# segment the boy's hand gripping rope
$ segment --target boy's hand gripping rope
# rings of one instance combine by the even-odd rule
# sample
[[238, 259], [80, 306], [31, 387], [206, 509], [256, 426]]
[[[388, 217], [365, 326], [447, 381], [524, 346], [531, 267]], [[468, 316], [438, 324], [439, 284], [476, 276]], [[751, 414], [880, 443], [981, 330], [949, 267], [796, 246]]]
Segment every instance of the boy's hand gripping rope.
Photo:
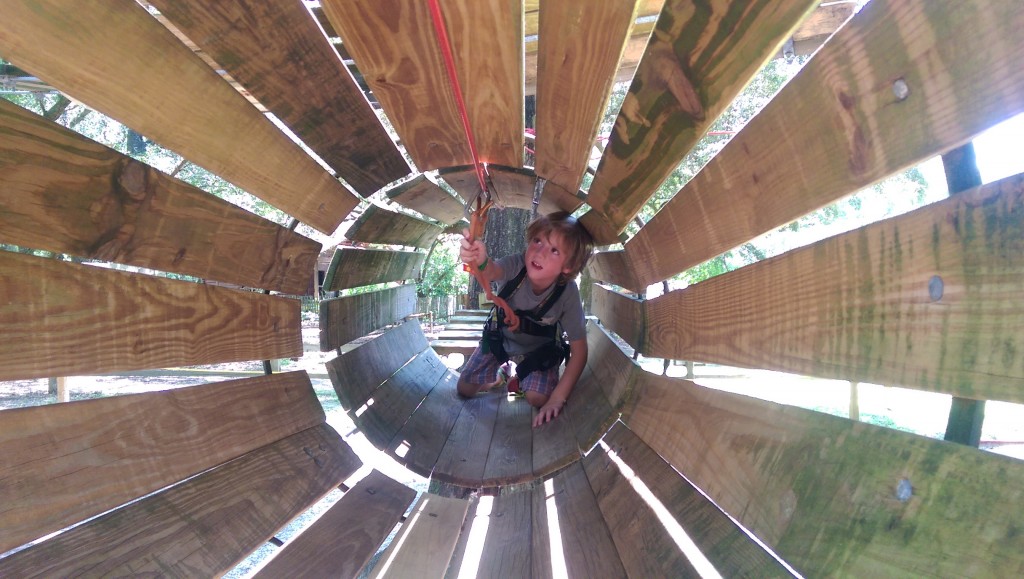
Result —
[[[487, 298], [505, 313], [504, 322], [509, 329], [514, 332], [518, 330], [520, 321], [513, 309], [508, 305], [506, 301], [492, 292], [489, 281], [485, 278], [484, 273], [479, 267], [474, 266], [470, 268], [474, 276], [484, 290]], [[488, 217], [488, 211], [493, 204], [492, 200], [482, 201], [482, 193], [477, 199], [477, 209], [470, 215], [469, 242], [478, 239], [482, 240]]]

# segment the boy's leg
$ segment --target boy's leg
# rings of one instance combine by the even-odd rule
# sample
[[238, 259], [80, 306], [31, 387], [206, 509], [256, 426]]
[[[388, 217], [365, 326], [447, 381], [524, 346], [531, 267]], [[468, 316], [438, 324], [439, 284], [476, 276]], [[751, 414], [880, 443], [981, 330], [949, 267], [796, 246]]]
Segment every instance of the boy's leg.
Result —
[[496, 376], [499, 365], [494, 355], [490, 353], [483, 353], [478, 345], [471, 355], [460, 375], [457, 385], [458, 392], [461, 396], [468, 397], [475, 396], [480, 390], [490, 388], [497, 384]]
[[547, 370], [536, 370], [532, 372], [525, 378], [520, 381], [520, 386], [528, 403], [532, 406], [539, 408], [543, 406], [548, 400], [558, 383], [560, 366], [556, 366]]

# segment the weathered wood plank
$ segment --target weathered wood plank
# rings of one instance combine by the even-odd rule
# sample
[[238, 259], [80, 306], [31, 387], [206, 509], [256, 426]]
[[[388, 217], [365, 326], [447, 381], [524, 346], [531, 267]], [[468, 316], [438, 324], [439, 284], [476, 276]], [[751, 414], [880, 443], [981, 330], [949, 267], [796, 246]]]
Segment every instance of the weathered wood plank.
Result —
[[[519, 491], [504, 495], [479, 497], [470, 509], [465, 530], [460, 537], [448, 569], [447, 577], [529, 577], [532, 564], [530, 536], [532, 524], [532, 493]], [[481, 552], [470, 551], [466, 558], [469, 543], [483, 540]], [[478, 535], [486, 529], [482, 537]]]
[[540, 6], [537, 107], [536, 174], [570, 191], [575, 191], [580, 187], [609, 97], [620, 58], [628, 41], [640, 0], [626, 0], [598, 3], [577, 0], [570, 2], [545, 3]]
[[563, 412], [571, 421], [577, 440], [578, 447], [585, 452], [594, 446], [619, 417], [612, 407], [600, 386], [600, 378], [595, 375], [592, 365], [588, 363], [576, 384]]
[[[1024, 24], [1024, 12], [1011, 4], [938, 3], [919, 0], [908, 2], [872, 2], [853, 17], [782, 91], [625, 246], [640, 286], [665, 279], [898, 171], [963, 143], [974, 135], [1024, 109], [1024, 69], [1005, 70], [1005, 63], [1024, 60], [1024, 48], [1017, 33]], [[902, 102], [894, 91], [894, 83], [901, 78], [910, 92]]]
[[345, 233], [345, 237], [351, 240], [368, 243], [402, 245], [423, 248], [429, 247], [435, 238], [442, 232], [442, 228], [430, 222], [402, 213], [393, 212], [375, 205], [371, 205]]
[[472, 159], [432, 25], [427, 3], [392, 0], [325, 0], [321, 5], [330, 22], [340, 35], [348, 52], [353, 56], [371, 89], [379, 101], [418, 169], [422, 172], [446, 166], [471, 164]]
[[[535, 173], [529, 168], [514, 168], [490, 165], [488, 171], [495, 190], [495, 200], [505, 207], [513, 207], [523, 209], [531, 209], [537, 178]], [[582, 199], [575, 193], [576, 189], [570, 191], [550, 182], [544, 186], [538, 209], [539, 213], [546, 214], [557, 211], [574, 211], [582, 205]], [[480, 188], [473, 166], [460, 166], [440, 170], [438, 175], [456, 191], [466, 203], [474, 201]]]
[[808, 0], [756, 1], [740, 3], [718, 0], [699, 2], [688, 0], [668, 0], [665, 4], [618, 117], [589, 192], [588, 202], [620, 232], [747, 83], [795, 30], [800, 21], [817, 2]]
[[322, 301], [320, 305], [320, 337], [321, 351], [328, 351], [339, 347], [386, 325], [399, 321], [406, 316], [415, 312], [416, 305], [415, 284], [405, 285], [378, 291]]
[[601, 321], [602, 326], [614, 332], [636, 350], [645, 351], [644, 344], [646, 329], [646, 323], [645, 316], [647, 312], [646, 302], [620, 293], [607, 286], [599, 284], [594, 284], [592, 311]]
[[[322, 422], [325, 416], [305, 372], [295, 372], [164, 391], [4, 411], [0, 427], [0, 504], [6, 505], [0, 511], [0, 553], [68, 526]], [[259, 428], [246, 428], [253, 416], [259, 416]]]
[[602, 327], [590, 322], [588, 326], [588, 366], [592, 368], [595, 376], [599, 378], [598, 382], [611, 407], [617, 411], [634, 395], [638, 375], [640, 371], [633, 365], [622, 363], [626, 358], [618, 342]]
[[[99, 0], [45, 0], [38, 2], [15, 2], [5, 6], [5, 27], [0, 33], [0, 54], [40, 77], [56, 88], [123, 123], [321, 231], [330, 235], [357, 203], [357, 198], [306, 154], [140, 5], [123, 6]], [[103, 63], [103, 74], [96, 73], [97, 63]]]
[[482, 480], [497, 416], [499, 405], [505, 402], [505, 394], [485, 393], [463, 401], [463, 408], [448, 438], [435, 466], [433, 479], [466, 487], [479, 488]]
[[371, 572], [370, 577], [442, 577], [447, 569], [469, 507], [469, 500], [443, 497], [426, 492], [420, 498], [411, 515]]
[[451, 372], [445, 372], [388, 445], [388, 453], [412, 471], [429, 477], [461, 412], [463, 403], [456, 390], [458, 375]]
[[359, 482], [314, 523], [293, 540], [287, 543], [281, 552], [257, 573], [256, 577], [273, 578], [289, 576], [296, 577], [356, 577], [399, 521], [416, 496], [416, 491], [374, 470]]
[[407, 421], [429, 392], [448, 370], [434, 351], [428, 348], [399, 370], [377, 389], [370, 393], [366, 408], [361, 412], [357, 410], [351, 413], [353, 421], [370, 442], [380, 449], [386, 449], [395, 435]]
[[331, 360], [326, 363], [326, 368], [343, 409], [349, 411], [356, 409], [363, 405], [371, 392], [382, 384], [415, 356], [427, 348], [427, 341], [418, 322], [408, 321], [389, 330], [377, 338]]
[[420, 175], [387, 191], [388, 198], [406, 207], [446, 224], [454, 224], [464, 217], [464, 203], [447, 191], [442, 189], [426, 175]]
[[646, 373], [635, 403], [624, 411], [623, 421], [640, 437], [720, 506], [805, 576], [966, 576], [970, 575], [1015, 576], [1024, 566], [1024, 537], [1019, 532], [1019, 510], [1010, 506], [1020, 504], [1024, 487], [1024, 463], [968, 447], [787, 406], [705, 388], [688, 381]]
[[473, 340], [438, 339], [430, 341], [430, 345], [439, 355], [449, 355], [455, 353], [463, 354], [468, 358], [473, 352], [479, 344], [479, 339]]
[[330, 426], [320, 425], [266, 446], [169, 489], [150, 496], [0, 560], [0, 575], [13, 577], [28, 576], [128, 575], [209, 576], [222, 574], [271, 536], [275, 531], [335, 487], [359, 467], [359, 459]]
[[322, 285], [325, 291], [334, 291], [387, 282], [402, 281], [419, 277], [426, 257], [424, 253], [337, 247]]
[[307, 290], [320, 244], [193, 187], [4, 100], [0, 99], [0, 240], [17, 245], [138, 266], [294, 294], [303, 294]]
[[581, 455], [571, 417], [571, 413], [565, 406], [556, 419], [533, 429], [532, 446], [533, 475], [535, 480], [539, 480], [580, 459]]
[[[571, 577], [627, 577], [609, 530], [603, 518], [594, 494], [581, 463], [577, 462], [534, 490], [532, 542], [533, 563], [532, 574], [536, 578]], [[565, 574], [555, 570], [551, 553], [557, 549], [562, 555], [554, 560], [564, 561]], [[557, 529], [551, 529], [548, 520], [557, 521]]]
[[625, 251], [618, 251], [604, 251], [595, 253], [587, 266], [595, 280], [607, 282], [634, 291], [646, 288], [638, 288], [633, 274], [631, 265]]
[[0, 369], [0, 380], [58, 376], [73, 376], [91, 373], [302, 356], [298, 300], [122, 272], [0, 251], [0, 327], [0, 355], [6, 361]]
[[[649, 301], [647, 355], [785, 371], [802, 374], [915, 388], [971, 398], [1024, 402], [1024, 360], [1016, 353], [1024, 340], [1024, 308], [1019, 295], [1024, 272], [1024, 174], [968, 191], [909, 213], [843, 234]], [[756, 302], [757, 307], [739, 313], [735, 305]]]
[[532, 454], [532, 444], [533, 430], [531, 424], [533, 416], [533, 408], [523, 399], [505, 400], [500, 403], [483, 475], [484, 486], [502, 486], [527, 482], [533, 479], [532, 472], [533, 461]]
[[151, 3], [269, 110], [273, 113], [359, 193], [365, 197], [409, 173], [408, 166], [339, 57], [304, 6], [297, 2], [257, 2], [250, 0], [219, 2], [155, 0]]

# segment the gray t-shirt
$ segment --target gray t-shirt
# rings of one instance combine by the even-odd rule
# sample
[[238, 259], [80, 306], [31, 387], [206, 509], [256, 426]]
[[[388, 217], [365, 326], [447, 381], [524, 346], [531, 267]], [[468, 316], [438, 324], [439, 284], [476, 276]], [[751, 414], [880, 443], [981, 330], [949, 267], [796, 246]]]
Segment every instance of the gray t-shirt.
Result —
[[[561, 295], [551, 306], [540, 321], [545, 325], [553, 325], [560, 321], [570, 341], [586, 338], [585, 317], [578, 286], [575, 281], [569, 281]], [[557, 282], [539, 295], [533, 293], [528, 279], [524, 278], [523, 282], [507, 301], [513, 310], [533, 311], [554, 292]], [[503, 334], [506, 351], [510, 357], [528, 353], [550, 342], [547, 338], [526, 334], [521, 332], [511, 333], [507, 328], [503, 328]], [[501, 288], [516, 277], [525, 265], [524, 254], [515, 254], [500, 259], [496, 262], [503, 270], [504, 274], [502, 278], [495, 280]]]

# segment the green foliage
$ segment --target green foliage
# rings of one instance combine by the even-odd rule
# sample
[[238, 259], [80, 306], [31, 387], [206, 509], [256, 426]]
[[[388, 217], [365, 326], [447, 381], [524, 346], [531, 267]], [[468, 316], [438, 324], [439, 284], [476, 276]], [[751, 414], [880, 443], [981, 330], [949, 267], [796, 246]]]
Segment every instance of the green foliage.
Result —
[[418, 293], [419, 297], [434, 296], [445, 296], [465, 294], [468, 290], [469, 274], [463, 271], [458, 252], [459, 246], [458, 242], [459, 236], [440, 236], [424, 267], [424, 274], [422, 279], [418, 284]]

